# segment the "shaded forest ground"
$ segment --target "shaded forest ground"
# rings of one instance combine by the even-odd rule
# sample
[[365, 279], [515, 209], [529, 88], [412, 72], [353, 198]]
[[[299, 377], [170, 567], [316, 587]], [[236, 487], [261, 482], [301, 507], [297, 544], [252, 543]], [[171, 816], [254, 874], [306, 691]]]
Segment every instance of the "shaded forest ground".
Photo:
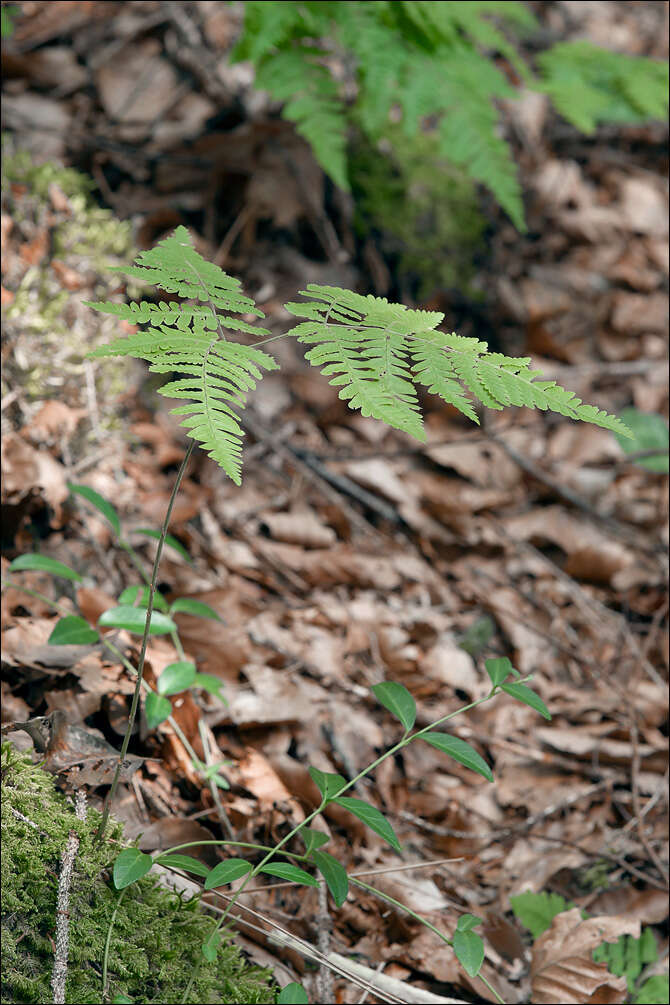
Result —
[[[478, 748], [494, 769], [493, 786], [428, 748], [411, 747], [361, 791], [391, 819], [414, 871], [397, 871], [398, 859], [369, 831], [333, 814], [326, 819], [339, 860], [450, 933], [463, 910], [485, 917], [487, 952], [483, 973], [508, 1003], [530, 1000], [530, 939], [510, 912], [510, 897], [525, 890], [554, 892], [593, 915], [636, 919], [655, 928], [662, 965], [667, 967], [667, 476], [630, 461], [611, 433], [523, 410], [489, 414], [479, 429], [427, 399], [427, 445], [353, 414], [287, 341], [273, 344], [283, 373], [266, 377], [248, 409], [244, 484], [239, 490], [202, 454], [194, 457], [170, 528], [193, 560], [166, 555], [159, 578], [167, 596], [203, 599], [221, 614], [223, 626], [179, 615], [181, 641], [200, 669], [224, 680], [227, 702], [178, 696], [172, 712], [201, 757], [203, 732], [226, 760], [230, 791], [220, 793], [225, 814], [239, 840], [275, 841], [315, 804], [307, 764], [351, 777], [397, 737], [393, 721], [370, 699], [370, 684], [398, 679], [416, 696], [421, 726], [485, 692], [484, 657], [506, 654], [521, 672], [530, 672], [554, 719], [547, 724], [529, 709], [501, 699], [458, 719], [454, 732]], [[326, 182], [306, 147], [253, 89], [246, 68], [226, 64], [240, 12], [221, 3], [188, 4], [27, 3], [5, 53], [4, 118], [14, 148], [85, 170], [99, 186], [94, 197], [133, 226], [127, 248], [148, 246], [180, 222], [192, 227], [200, 252], [243, 280], [275, 333], [288, 319], [282, 305], [309, 281], [399, 296], [399, 284], [372, 233], [361, 238], [352, 225], [352, 205]], [[536, 95], [506, 109], [506, 129], [519, 158], [529, 225], [524, 237], [489, 207], [487, 250], [476, 261], [480, 301], [440, 288], [419, 305], [445, 311], [445, 325], [512, 355], [533, 354], [543, 371], [602, 408], [668, 415], [667, 128], [604, 128], [588, 139], [567, 128]], [[13, 306], [27, 283], [64, 295], [59, 319], [87, 349], [99, 336], [99, 322], [75, 302], [99, 298], [104, 268], [53, 236], [80, 211], [56, 180], [41, 197], [11, 178], [2, 194], [3, 283], [3, 565], [34, 549], [68, 563], [87, 576], [75, 599], [92, 623], [137, 576], [103, 520], [68, 500], [67, 480], [87, 483], [116, 504], [128, 532], [161, 523], [185, 440], [139, 366], [123, 374], [121, 403], [110, 371], [76, 368], [77, 347]], [[87, 724], [119, 747], [133, 682], [98, 650], [83, 656], [47, 647], [54, 613], [42, 602], [10, 588], [3, 592], [3, 723], [64, 710], [70, 723]], [[282, 885], [250, 894], [245, 903], [314, 944], [331, 923], [330, 948], [437, 994], [488, 998], [427, 931], [364, 892], [326, 920], [316, 894]], [[141, 728], [131, 748], [150, 759], [117, 801], [116, 812], [145, 850], [221, 835], [221, 815], [174, 732]], [[549, 30], [667, 59], [667, 4], [538, 4]], [[305, 971], [302, 960], [247, 932], [242, 941], [256, 961], [271, 962], [282, 984]], [[171, 644], [155, 639], [148, 651], [153, 676], [176, 658]], [[50, 577], [27, 572], [20, 582], [55, 596]], [[343, 983], [337, 1001], [355, 1001], [359, 991]], [[25, 299], [36, 315], [45, 308], [36, 292]]]

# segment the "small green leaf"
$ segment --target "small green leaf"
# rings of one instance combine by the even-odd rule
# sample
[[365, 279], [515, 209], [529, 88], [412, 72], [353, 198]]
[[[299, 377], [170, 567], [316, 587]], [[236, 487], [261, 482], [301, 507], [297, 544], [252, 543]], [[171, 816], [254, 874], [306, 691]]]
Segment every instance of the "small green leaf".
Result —
[[668, 425], [662, 416], [654, 413], [646, 413], [631, 407], [623, 410], [621, 417], [634, 435], [631, 439], [615, 433], [616, 437], [626, 454], [655, 449], [659, 450], [658, 456], [638, 459], [635, 463], [651, 471], [659, 473], [668, 473], [669, 467], [669, 438]]
[[377, 700], [397, 718], [407, 731], [411, 730], [416, 720], [416, 705], [412, 696], [404, 686], [392, 681], [386, 681], [375, 685], [371, 688]]
[[117, 537], [121, 538], [121, 529], [119, 517], [114, 507], [101, 495], [96, 491], [88, 486], [84, 485], [75, 484], [68, 482], [67, 485], [71, 493], [78, 495], [84, 498], [90, 503], [108, 520], [115, 532]]
[[116, 889], [120, 891], [140, 879], [149, 872], [153, 864], [153, 860], [150, 855], [142, 852], [136, 847], [124, 849], [116, 858], [113, 868], [113, 881]]
[[172, 705], [168, 698], [159, 695], [152, 691], [147, 694], [145, 698], [145, 713], [148, 729], [154, 729], [168, 719], [172, 712]]
[[30, 553], [19, 556], [10, 563], [9, 572], [22, 571], [43, 571], [70, 580], [78, 582], [82, 581], [82, 576], [63, 563], [51, 558], [37, 554]]
[[[105, 611], [100, 617], [98, 621], [99, 626], [121, 628], [135, 634], [143, 635], [146, 621], [146, 610], [128, 605], [122, 605]], [[152, 611], [149, 635], [158, 635], [167, 634], [177, 630], [177, 626], [168, 616], [156, 611]]]
[[[192, 564], [192, 560], [184, 546], [172, 535], [168, 534], [165, 537], [165, 545], [170, 547], [176, 551], [188, 562]], [[148, 528], [138, 528], [133, 531], [133, 533], [144, 535], [156, 540], [160, 540], [161, 532]]]
[[308, 1005], [308, 996], [305, 990], [301, 984], [296, 982], [292, 982], [282, 988], [277, 998], [277, 1005]]
[[199, 687], [223, 701], [226, 704], [228, 704], [225, 698], [221, 692], [224, 687], [223, 681], [214, 675], [205, 673], [197, 673], [192, 685], [192, 687]]
[[500, 685], [502, 690], [517, 700], [531, 707], [546, 719], [551, 721], [551, 716], [546, 706], [540, 697], [532, 690], [525, 685], [517, 683], [509, 683]]
[[482, 924], [482, 919], [476, 916], [467, 913], [460, 916], [457, 923], [456, 930], [462, 932], [467, 932]]
[[330, 840], [328, 836], [322, 832], [303, 825], [299, 830], [305, 844], [306, 849], [305, 854], [309, 855], [314, 851], [318, 849]]
[[391, 826], [378, 809], [359, 799], [347, 797], [340, 797], [333, 800], [337, 804], [342, 806], [358, 818], [385, 840], [397, 851], [401, 852], [401, 846]]
[[203, 957], [209, 962], [214, 962], [222, 938], [220, 932], [215, 929], [206, 941], [203, 943], [201, 948]]
[[520, 923], [530, 931], [534, 939], [549, 929], [555, 916], [575, 906], [556, 893], [544, 892], [535, 893], [527, 891], [518, 895], [510, 896], [510, 903], [513, 913]]
[[317, 867], [324, 878], [338, 908], [342, 906], [348, 894], [348, 876], [346, 871], [339, 861], [327, 852], [319, 851], [314, 851], [313, 858]]
[[458, 643], [459, 647], [470, 654], [476, 660], [481, 653], [488, 645], [495, 631], [495, 626], [493, 621], [488, 615], [484, 615], [473, 622], [468, 628], [463, 636]]
[[469, 744], [459, 738], [440, 732], [429, 732], [421, 734], [419, 738], [425, 741], [437, 749], [451, 757], [458, 762], [481, 775], [489, 781], [493, 782], [493, 776], [491, 770], [486, 762]]
[[194, 682], [197, 675], [195, 664], [184, 661], [178, 661], [167, 666], [159, 676], [156, 687], [159, 694], [168, 696], [176, 694], [188, 689]]
[[496, 687], [502, 684], [514, 671], [510, 660], [506, 657], [490, 658], [485, 661], [485, 667], [491, 681], [492, 687]]
[[484, 944], [482, 938], [473, 931], [457, 931], [454, 934], [452, 945], [457, 958], [470, 977], [477, 976], [484, 960]]
[[245, 860], [233, 858], [221, 862], [211, 870], [209, 871], [204, 885], [206, 890], [210, 890], [220, 886], [228, 884], [244, 876], [250, 872], [252, 868], [251, 864]]
[[217, 612], [207, 604], [190, 598], [179, 598], [170, 606], [170, 614], [181, 613], [185, 613], [194, 616], [218, 621], [223, 623], [223, 620]]
[[68, 615], [59, 620], [47, 640], [50, 645], [90, 645], [99, 641], [99, 633], [91, 628], [84, 618], [74, 615]]
[[112, 1005], [132, 1005], [133, 1001], [134, 1000], [122, 993], [118, 993], [112, 1000]]
[[309, 766], [309, 772], [310, 776], [319, 789], [324, 799], [329, 801], [348, 784], [340, 774], [329, 773], [323, 772], [316, 768]]
[[[124, 605], [139, 606], [145, 609], [148, 605], [149, 597], [149, 587], [145, 585], [134, 585], [126, 588], [120, 595], [118, 599], [119, 605]], [[155, 591], [153, 604], [155, 609], [167, 613], [169, 609], [169, 605], [163, 596], [157, 591]], [[141, 598], [137, 601], [138, 596]]]
[[655, 975], [647, 979], [641, 986], [634, 1000], [634, 1005], [658, 1005], [658, 1003], [664, 1003], [670, 999], [670, 982], [667, 974], [664, 975]]
[[263, 873], [277, 877], [287, 881], [295, 882], [304, 885], [318, 887], [319, 883], [313, 876], [302, 869], [296, 866], [286, 863], [271, 863], [262, 867], [259, 871]]
[[191, 856], [175, 853], [158, 856], [154, 861], [158, 864], [168, 867], [178, 869], [192, 873], [203, 878], [209, 875], [210, 869], [202, 862]]

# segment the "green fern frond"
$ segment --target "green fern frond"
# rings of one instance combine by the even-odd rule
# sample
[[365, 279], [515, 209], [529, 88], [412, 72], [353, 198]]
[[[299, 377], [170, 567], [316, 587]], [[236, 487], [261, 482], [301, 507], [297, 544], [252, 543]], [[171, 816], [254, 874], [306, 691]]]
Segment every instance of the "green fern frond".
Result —
[[310, 302], [285, 304], [287, 311], [306, 320], [288, 332], [312, 347], [305, 356], [340, 388], [339, 396], [367, 416], [377, 418], [422, 440], [425, 436], [414, 384], [421, 384], [472, 419], [478, 421], [470, 395], [484, 406], [498, 410], [510, 405], [549, 410], [630, 436], [622, 420], [583, 402], [553, 381], [540, 380], [542, 372], [530, 370], [531, 358], [512, 358], [489, 352], [485, 342], [435, 330], [444, 318], [441, 313], [415, 310], [371, 296], [364, 296], [338, 288], [310, 284], [301, 294]]
[[188, 402], [172, 410], [173, 414], [185, 416], [181, 423], [237, 485], [241, 480], [242, 429], [237, 411], [245, 406], [247, 392], [254, 389], [264, 370], [278, 369], [275, 359], [257, 348], [226, 340], [226, 332], [243, 332], [262, 337], [269, 334], [267, 330], [219, 312], [223, 310], [246, 315], [260, 315], [252, 300], [243, 295], [240, 282], [200, 256], [193, 247], [189, 232], [180, 226], [171, 236], [137, 258], [136, 265], [120, 271], [167, 291], [198, 301], [198, 305], [183, 303], [153, 304], [146, 301], [137, 304], [87, 303], [90, 307], [136, 325], [147, 325], [146, 330], [119, 339], [92, 352], [90, 356], [129, 356], [146, 360], [153, 372], [188, 375], [173, 380], [161, 388], [159, 393]]
[[654, 118], [665, 119], [668, 111], [668, 63], [644, 58], [627, 56], [607, 50], [584, 41], [559, 43], [539, 55], [537, 61], [545, 77], [541, 87], [551, 98], [559, 112], [582, 132], [591, 133], [600, 122], [637, 122]]

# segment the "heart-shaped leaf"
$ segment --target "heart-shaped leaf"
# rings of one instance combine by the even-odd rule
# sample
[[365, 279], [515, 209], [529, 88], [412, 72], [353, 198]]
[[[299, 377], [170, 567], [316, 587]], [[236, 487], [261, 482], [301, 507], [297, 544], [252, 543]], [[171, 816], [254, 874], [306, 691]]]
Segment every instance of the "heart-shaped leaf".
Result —
[[213, 962], [216, 958], [217, 952], [222, 939], [220, 932], [216, 928], [202, 945], [201, 949], [203, 957], [209, 962]]
[[223, 620], [217, 612], [206, 603], [189, 598], [179, 598], [170, 606], [170, 614], [182, 613], [213, 620], [223, 623]]
[[347, 797], [340, 797], [332, 800], [342, 806], [358, 818], [385, 840], [397, 851], [402, 851], [401, 846], [391, 826], [378, 809], [360, 799]]
[[484, 959], [484, 943], [480, 936], [472, 931], [458, 931], [454, 933], [452, 944], [456, 956], [470, 977], [474, 977], [478, 974]]
[[527, 705], [532, 708], [548, 720], [552, 718], [545, 704], [542, 700], [533, 690], [522, 684], [516, 683], [508, 683], [501, 686], [502, 690], [517, 700]]
[[172, 705], [168, 698], [163, 697], [152, 691], [147, 694], [145, 698], [145, 713], [148, 729], [154, 729], [163, 722], [167, 720], [172, 713]]
[[420, 738], [466, 767], [478, 773], [489, 781], [493, 781], [493, 775], [488, 765], [480, 755], [466, 742], [456, 737], [440, 732], [430, 732], [422, 734]]
[[91, 628], [84, 618], [74, 615], [69, 615], [60, 619], [55, 626], [47, 641], [52, 645], [90, 645], [99, 641], [99, 633]]
[[[149, 598], [149, 587], [146, 585], [132, 585], [123, 590], [118, 599], [119, 605], [129, 605], [142, 607], [146, 610]], [[159, 611], [168, 612], [169, 606], [164, 597], [158, 591], [154, 591], [153, 607]]]
[[399, 720], [407, 731], [411, 730], [416, 720], [416, 705], [412, 696], [404, 686], [392, 681], [386, 681], [375, 685], [371, 688], [377, 700]]
[[347, 786], [347, 781], [339, 774], [323, 772], [316, 768], [310, 766], [308, 770], [311, 777], [319, 789], [324, 799], [329, 801], [340, 791]]
[[305, 854], [308, 855], [319, 848], [330, 840], [329, 836], [320, 831], [310, 828], [306, 826], [302, 826], [299, 831], [305, 843]]
[[210, 869], [202, 862], [192, 856], [176, 853], [158, 856], [155, 862], [166, 867], [178, 869], [192, 873], [203, 878], [208, 876]]
[[153, 860], [150, 855], [142, 852], [136, 847], [124, 849], [116, 858], [113, 868], [113, 880], [116, 890], [122, 890], [138, 880], [149, 872], [153, 864]]
[[101, 495], [93, 489], [88, 486], [79, 484], [68, 483], [67, 485], [70, 492], [84, 498], [90, 503], [106, 518], [113, 528], [117, 536], [121, 538], [121, 530], [119, 517], [114, 507]]
[[229, 859], [216, 865], [208, 874], [205, 883], [205, 889], [210, 890], [223, 885], [229, 884], [245, 875], [251, 871], [252, 867], [250, 863], [241, 859]]
[[[143, 635], [146, 621], [146, 610], [128, 605], [121, 606], [107, 610], [99, 618], [98, 622], [99, 626], [121, 628], [135, 634]], [[152, 611], [149, 635], [156, 635], [167, 634], [177, 630], [177, 626], [168, 616], [156, 611]]]
[[506, 657], [490, 658], [485, 661], [485, 667], [491, 681], [492, 687], [496, 687], [502, 684], [513, 672], [513, 668], [510, 660]]
[[348, 876], [346, 871], [339, 861], [327, 852], [315, 851], [313, 857], [315, 864], [324, 878], [338, 908], [342, 906], [348, 894]]
[[318, 887], [319, 883], [315, 878], [304, 870], [296, 866], [286, 863], [271, 863], [262, 867], [259, 871], [285, 880], [295, 882], [304, 885]]
[[[192, 560], [184, 547], [173, 535], [167, 534], [165, 537], [165, 545], [170, 547], [176, 551], [188, 562], [192, 564]], [[161, 534], [158, 530], [147, 528], [137, 528], [133, 533], [145, 535], [156, 540], [160, 540]]]
[[218, 698], [226, 704], [228, 704], [225, 698], [221, 692], [224, 686], [223, 681], [214, 675], [206, 673], [196, 673], [192, 686], [199, 687]]
[[156, 687], [160, 695], [173, 695], [181, 692], [189, 688], [195, 681], [197, 674], [195, 665], [189, 662], [184, 661], [180, 661], [168, 665], [159, 676]]
[[466, 913], [459, 917], [456, 928], [457, 931], [465, 932], [469, 931], [482, 924], [482, 920], [476, 916]]
[[41, 555], [32, 553], [28, 553], [18, 557], [12, 561], [9, 567], [9, 572], [22, 571], [43, 571], [69, 580], [78, 582], [82, 581], [82, 577], [76, 572], [63, 563], [54, 559]]
[[308, 1005], [308, 996], [302, 985], [296, 982], [292, 982], [282, 988], [277, 998], [277, 1005]]

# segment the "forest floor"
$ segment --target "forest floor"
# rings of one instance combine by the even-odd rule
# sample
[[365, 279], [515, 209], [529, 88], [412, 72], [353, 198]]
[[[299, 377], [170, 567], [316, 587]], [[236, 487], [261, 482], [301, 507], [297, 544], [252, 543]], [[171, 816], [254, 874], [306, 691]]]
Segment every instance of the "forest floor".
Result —
[[[169, 528], [191, 557], [166, 552], [159, 578], [165, 596], [198, 598], [217, 610], [224, 623], [177, 615], [183, 647], [201, 671], [222, 679], [226, 701], [189, 693], [173, 698], [173, 715], [199, 755], [223, 759], [230, 788], [213, 798], [170, 725], [136, 731], [130, 750], [148, 759], [118, 796], [114, 811], [145, 850], [224, 836], [229, 825], [239, 841], [274, 842], [316, 805], [308, 764], [351, 777], [399, 738], [397, 724], [373, 699], [369, 687], [387, 678], [403, 683], [416, 698], [421, 726], [486, 693], [485, 658], [505, 655], [525, 674], [553, 714], [550, 723], [505, 696], [457, 718], [453, 733], [474, 745], [494, 769], [493, 785], [424, 744], [411, 746], [356, 792], [384, 810], [404, 848], [402, 859], [351, 816], [327, 815], [331, 851], [352, 871], [452, 935], [460, 912], [483, 917], [487, 952], [482, 974], [507, 1002], [537, 1001], [536, 982], [565, 1002], [556, 980], [566, 980], [574, 1000], [627, 1000], [625, 989], [574, 948], [574, 929], [539, 949], [511, 909], [510, 898], [525, 891], [551, 892], [595, 916], [653, 926], [660, 960], [647, 973], [667, 971], [668, 478], [650, 459], [631, 460], [611, 432], [526, 410], [489, 413], [480, 428], [428, 399], [426, 445], [351, 412], [288, 340], [271, 345], [283, 372], [265, 377], [244, 415], [247, 437], [241, 489], [196, 450]], [[252, 88], [248, 69], [226, 62], [241, 16], [235, 4], [75, 3], [23, 3], [15, 34], [3, 43], [5, 124], [15, 148], [88, 172], [99, 187], [95, 198], [131, 224], [134, 246], [146, 248], [181, 222], [190, 227], [201, 253], [244, 281], [274, 335], [288, 322], [283, 305], [310, 281], [383, 293], [386, 264], [370, 238], [364, 255], [351, 223], [351, 205], [326, 184], [308, 149]], [[601, 408], [667, 415], [668, 259], [667, 128], [609, 127], [581, 137], [537, 99], [505, 109], [505, 127], [519, 161], [529, 226], [526, 236], [491, 209], [488, 251], [477, 267], [484, 299], [471, 307], [442, 290], [420, 306], [445, 311], [445, 325], [512, 355], [532, 354], [542, 371]], [[3, 577], [15, 556], [38, 550], [84, 573], [85, 584], [69, 591], [38, 571], [11, 577], [96, 620], [138, 576], [101, 515], [68, 499], [67, 481], [88, 484], [116, 506], [128, 537], [142, 527], [160, 528], [186, 439], [139, 364], [109, 401], [93, 370], [74, 378], [58, 345], [41, 388], [25, 377], [44, 357], [45, 341], [12, 320], [3, 347]], [[55, 616], [49, 605], [10, 586], [2, 594], [3, 724], [64, 710], [68, 722], [98, 730], [119, 748], [134, 684], [103, 650], [47, 647]], [[410, 917], [362, 889], [329, 916], [315, 891], [282, 883], [246, 894], [245, 905], [292, 933], [414, 987], [468, 1001], [494, 1000], [480, 979], [469, 979], [448, 949]], [[72, 203], [55, 184], [40, 214], [27, 187], [15, 183], [2, 193], [2, 303], [9, 311], [30, 269], [71, 300], [98, 299], [101, 269], [54, 248], [53, 231], [74, 214]], [[626, 52], [667, 58], [666, 3], [548, 3], [535, 6], [557, 38], [585, 36]], [[239, 939], [253, 960], [272, 965], [280, 982], [303, 979], [313, 995], [314, 975], [297, 952], [278, 949], [242, 919]], [[171, 642], [156, 637], [148, 647], [149, 680], [177, 658]], [[362, 1001], [358, 987], [337, 977], [334, 1001]], [[100, 324], [75, 308], [84, 344]], [[136, 657], [138, 637], [118, 632], [117, 644]], [[417, 1000], [372, 990], [367, 1001]], [[148, 566], [154, 555], [152, 540], [137, 546]], [[93, 786], [91, 800], [99, 805], [106, 789]]]

